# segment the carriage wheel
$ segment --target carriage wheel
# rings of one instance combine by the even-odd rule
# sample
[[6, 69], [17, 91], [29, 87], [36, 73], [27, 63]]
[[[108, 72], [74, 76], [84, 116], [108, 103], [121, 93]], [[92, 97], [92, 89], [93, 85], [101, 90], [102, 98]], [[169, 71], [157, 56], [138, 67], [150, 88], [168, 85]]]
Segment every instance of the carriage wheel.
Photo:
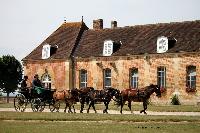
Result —
[[45, 106], [43, 101], [42, 103], [40, 98], [35, 98], [37, 99], [32, 99], [31, 103], [31, 107], [34, 113], [35, 112], [42, 112], [44, 110], [44, 106]]
[[53, 101], [49, 104], [49, 108], [51, 112], [54, 112], [56, 109], [56, 112], [58, 112], [60, 107], [60, 102], [58, 101]]
[[26, 108], [27, 104], [27, 100], [23, 94], [17, 94], [14, 99], [14, 106], [16, 111], [20, 112], [24, 112]]

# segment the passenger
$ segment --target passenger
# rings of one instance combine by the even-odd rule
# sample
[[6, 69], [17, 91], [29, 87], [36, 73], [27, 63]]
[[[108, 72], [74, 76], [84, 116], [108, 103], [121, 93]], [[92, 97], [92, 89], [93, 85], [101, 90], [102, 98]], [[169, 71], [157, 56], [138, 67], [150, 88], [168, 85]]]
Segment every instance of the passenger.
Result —
[[24, 76], [24, 78], [21, 83], [21, 88], [26, 89], [27, 89], [27, 83], [26, 83], [28, 79], [28, 76]]
[[39, 81], [39, 77], [37, 73], [34, 77], [33, 82], [32, 83], [33, 87], [42, 87], [42, 84], [40, 80]]
[[36, 90], [37, 94], [40, 94], [45, 91], [40, 80], [39, 81], [39, 77], [37, 73], [34, 77], [32, 84], [34, 90]]

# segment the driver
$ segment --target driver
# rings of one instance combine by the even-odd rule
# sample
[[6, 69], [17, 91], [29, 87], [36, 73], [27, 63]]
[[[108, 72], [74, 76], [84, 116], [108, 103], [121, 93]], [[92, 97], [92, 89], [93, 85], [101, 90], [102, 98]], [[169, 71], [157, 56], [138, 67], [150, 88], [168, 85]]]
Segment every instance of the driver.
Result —
[[40, 80], [39, 81], [39, 77], [38, 74], [35, 74], [32, 84], [34, 90], [36, 90], [37, 94], [39, 94], [40, 95], [43, 91], [44, 93], [44, 89]]

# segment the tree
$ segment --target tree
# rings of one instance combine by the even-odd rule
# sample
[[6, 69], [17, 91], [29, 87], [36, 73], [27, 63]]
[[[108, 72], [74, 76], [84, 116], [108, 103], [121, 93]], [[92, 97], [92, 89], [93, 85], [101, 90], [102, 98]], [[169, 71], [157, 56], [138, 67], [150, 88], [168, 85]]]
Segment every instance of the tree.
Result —
[[22, 66], [18, 60], [13, 56], [7, 55], [5, 57], [5, 55], [1, 57], [0, 58], [0, 87], [3, 91], [7, 93], [7, 102], [9, 102], [9, 93], [14, 92], [18, 87], [18, 86], [22, 79]]

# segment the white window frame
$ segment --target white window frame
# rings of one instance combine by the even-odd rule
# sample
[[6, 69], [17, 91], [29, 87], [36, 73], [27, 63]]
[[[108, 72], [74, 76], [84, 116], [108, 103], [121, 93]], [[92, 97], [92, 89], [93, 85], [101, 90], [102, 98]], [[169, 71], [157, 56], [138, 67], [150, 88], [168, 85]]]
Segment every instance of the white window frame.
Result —
[[196, 89], [196, 66], [188, 66], [187, 69], [187, 76], [186, 81], [187, 87], [188, 87], [192, 89]]
[[[111, 69], [107, 68], [105, 69], [104, 70], [104, 88], [111, 87], [112, 85], [112, 79], [111, 81], [112, 78], [112, 74], [111, 76], [112, 72]], [[106, 79], [110, 80], [110, 85], [106, 85]], [[110, 76], [105, 76], [109, 74], [106, 74], [106, 72], [110, 71], [110, 75], [109, 73]]]
[[166, 67], [162, 66], [161, 66], [157, 68], [157, 84], [162, 88], [166, 88]]
[[50, 50], [51, 46], [49, 44], [45, 44], [42, 49], [42, 59], [48, 59], [50, 56]]
[[130, 71], [130, 87], [133, 88], [138, 88], [138, 68], [131, 68]]
[[41, 80], [43, 85], [44, 85], [45, 88], [51, 88], [51, 77], [48, 73], [44, 73], [42, 76]]
[[[81, 69], [80, 72], [80, 79], [79, 77], [80, 81], [79, 86], [80, 88], [87, 87], [87, 70], [83, 69]], [[83, 81], [81, 80], [84, 79]], [[83, 75], [83, 79], [82, 77]]]
[[103, 54], [103, 56], [111, 56], [113, 52], [113, 41], [111, 40], [106, 40], [105, 42], [104, 40]]

